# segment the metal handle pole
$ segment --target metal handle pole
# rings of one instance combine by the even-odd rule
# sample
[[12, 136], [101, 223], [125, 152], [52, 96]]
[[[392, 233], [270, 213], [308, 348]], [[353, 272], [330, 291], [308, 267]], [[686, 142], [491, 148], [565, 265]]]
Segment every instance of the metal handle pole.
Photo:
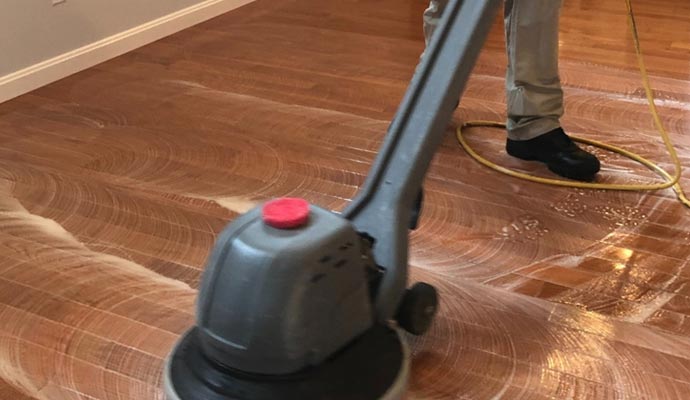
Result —
[[407, 284], [408, 254], [408, 227], [411, 210], [419, 192], [431, 161], [441, 142], [459, 97], [463, 92], [485, 41], [500, 4], [500, 0], [451, 0], [447, 6], [440, 22], [405, 95], [361, 192], [344, 211], [343, 215], [352, 222], [358, 231], [366, 234], [374, 239], [373, 255], [378, 265], [386, 269], [376, 298], [376, 309], [379, 320], [387, 320], [394, 316]]

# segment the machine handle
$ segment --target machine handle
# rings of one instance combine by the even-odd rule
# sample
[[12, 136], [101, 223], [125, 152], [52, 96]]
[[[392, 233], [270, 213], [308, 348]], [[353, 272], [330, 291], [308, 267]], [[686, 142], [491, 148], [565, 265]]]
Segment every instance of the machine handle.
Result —
[[458, 100], [464, 90], [500, 5], [500, 0], [450, 0], [436, 30], [389, 128], [383, 144], [361, 191], [343, 212], [343, 216], [351, 221], [357, 231], [374, 239], [373, 255], [377, 264], [385, 270], [375, 301], [377, 317], [382, 322], [394, 317], [407, 285], [409, 224], [412, 208], [422, 187], [423, 181], [431, 161], [441, 142]]

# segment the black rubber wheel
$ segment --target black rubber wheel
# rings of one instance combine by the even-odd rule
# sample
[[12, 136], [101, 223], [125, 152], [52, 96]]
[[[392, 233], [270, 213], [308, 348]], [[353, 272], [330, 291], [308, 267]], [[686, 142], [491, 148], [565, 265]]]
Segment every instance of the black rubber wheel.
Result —
[[429, 329], [438, 309], [438, 297], [436, 289], [431, 285], [424, 283], [417, 283], [406, 291], [397, 314], [397, 320], [399, 325], [408, 332], [414, 335], [422, 335]]

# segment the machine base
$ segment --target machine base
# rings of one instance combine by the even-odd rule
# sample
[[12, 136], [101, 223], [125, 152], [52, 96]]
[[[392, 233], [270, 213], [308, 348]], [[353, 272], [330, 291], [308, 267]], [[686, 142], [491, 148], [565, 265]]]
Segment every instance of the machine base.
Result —
[[166, 363], [164, 377], [166, 400], [286, 400], [290, 399], [311, 400], [403, 400], [407, 387], [410, 357], [406, 344], [398, 331], [384, 326], [375, 326], [343, 350], [319, 366], [289, 376], [260, 376], [226, 369], [210, 361], [203, 355], [196, 339], [196, 327], [187, 332], [177, 344]]

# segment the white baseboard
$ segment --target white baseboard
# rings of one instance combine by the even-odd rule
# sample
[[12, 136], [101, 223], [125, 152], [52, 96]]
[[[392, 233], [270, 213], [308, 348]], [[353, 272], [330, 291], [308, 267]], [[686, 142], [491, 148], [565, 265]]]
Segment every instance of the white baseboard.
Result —
[[113, 58], [202, 22], [252, 2], [253, 0], [207, 0], [198, 4], [160, 18], [85, 46], [7, 75], [0, 77], [0, 103], [21, 95]]

